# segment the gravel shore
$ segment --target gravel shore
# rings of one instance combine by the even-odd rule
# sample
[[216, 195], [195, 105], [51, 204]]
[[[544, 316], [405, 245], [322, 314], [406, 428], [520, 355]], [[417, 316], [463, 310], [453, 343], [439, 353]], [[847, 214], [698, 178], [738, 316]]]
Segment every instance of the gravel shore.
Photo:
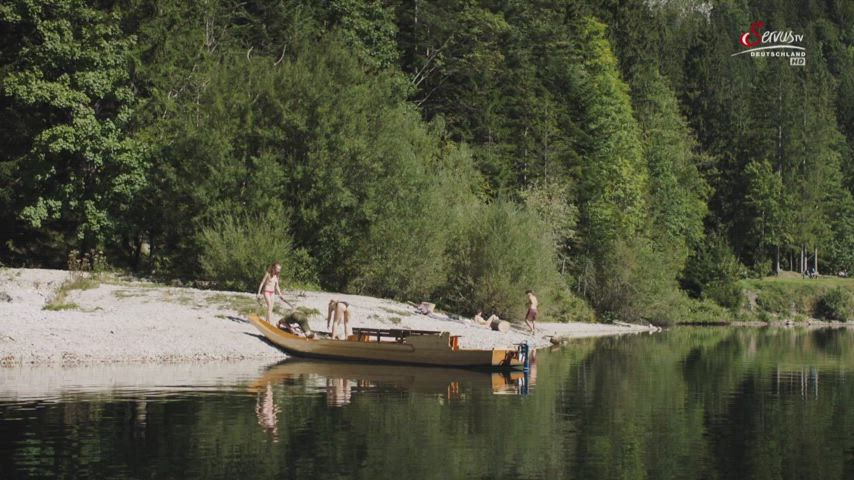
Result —
[[[169, 287], [142, 281], [129, 281], [111, 277], [101, 281], [95, 288], [68, 291], [62, 310], [46, 309], [62, 285], [72, 279], [69, 272], [57, 270], [0, 269], [0, 366], [11, 366], [33, 364], [79, 364], [129, 362], [182, 362], [261, 359], [270, 360], [284, 359], [286, 355], [260, 339], [258, 333], [245, 319], [245, 310], [254, 306], [254, 294]], [[371, 297], [312, 291], [289, 292], [285, 295], [291, 303], [325, 313], [330, 298], [351, 302], [351, 324], [356, 327], [401, 328], [450, 331], [452, 335], [461, 335], [461, 348], [481, 348], [506, 347], [525, 340], [537, 347], [548, 346], [553, 338], [573, 338], [650, 332], [655, 330], [643, 326], [611, 325], [583, 323], [538, 323], [539, 331], [536, 336], [529, 335], [516, 326], [510, 332], [503, 334], [472, 323], [470, 319], [449, 317], [443, 314], [421, 315], [409, 304]], [[313, 329], [325, 331], [325, 317], [318, 314], [309, 320]]]

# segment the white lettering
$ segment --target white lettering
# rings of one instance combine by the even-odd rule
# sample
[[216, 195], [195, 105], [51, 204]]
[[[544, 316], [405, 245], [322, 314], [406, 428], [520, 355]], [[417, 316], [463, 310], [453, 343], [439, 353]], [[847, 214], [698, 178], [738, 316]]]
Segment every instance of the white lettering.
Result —
[[802, 41], [803, 35], [801, 34], [796, 35], [790, 30], [788, 31], [767, 31], [762, 34], [761, 41], [763, 43], [793, 43]]

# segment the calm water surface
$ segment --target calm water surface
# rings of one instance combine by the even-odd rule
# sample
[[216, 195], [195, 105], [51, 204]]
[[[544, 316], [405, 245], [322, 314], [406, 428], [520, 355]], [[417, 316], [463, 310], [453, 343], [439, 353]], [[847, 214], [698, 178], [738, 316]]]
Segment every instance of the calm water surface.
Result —
[[270, 366], [254, 364], [26, 369], [0, 370], [0, 478], [368, 478], [485, 478], [668, 479], [673, 478], [854, 479], [854, 332], [823, 330], [676, 329], [662, 334], [578, 341], [554, 352], [540, 351], [534, 373], [528, 378], [455, 370], [369, 366], [297, 361]]

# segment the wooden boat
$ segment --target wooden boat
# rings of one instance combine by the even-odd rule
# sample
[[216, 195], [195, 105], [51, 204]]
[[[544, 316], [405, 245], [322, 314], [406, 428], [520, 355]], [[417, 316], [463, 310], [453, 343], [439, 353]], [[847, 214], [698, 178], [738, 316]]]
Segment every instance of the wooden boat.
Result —
[[394, 329], [379, 329], [353, 328], [354, 333], [346, 340], [336, 340], [325, 338], [308, 338], [287, 332], [253, 314], [249, 316], [250, 322], [271, 342], [290, 354], [312, 358], [347, 359], [364, 361], [469, 368], [473, 367], [490, 368], [521, 368], [525, 366], [526, 351], [521, 347], [514, 349], [470, 350], [459, 348], [459, 336], [453, 336], [446, 332]]

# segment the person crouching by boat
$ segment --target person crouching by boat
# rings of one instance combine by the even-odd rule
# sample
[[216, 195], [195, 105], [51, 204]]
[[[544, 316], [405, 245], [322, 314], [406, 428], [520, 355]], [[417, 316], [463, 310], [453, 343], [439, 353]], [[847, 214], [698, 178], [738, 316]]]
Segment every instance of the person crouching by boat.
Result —
[[306, 314], [296, 310], [291, 310], [284, 315], [278, 322], [278, 328], [279, 328], [293, 334], [307, 337], [312, 339], [315, 335], [311, 329]]
[[292, 306], [285, 299], [280, 289], [279, 282], [279, 278], [281, 270], [281, 263], [275, 262], [267, 269], [258, 289], [257, 297], [260, 301], [263, 292], [263, 296], [266, 301], [267, 309], [266, 321], [272, 324], [272, 317], [274, 302], [274, 295], [280, 297], [285, 304]]
[[350, 316], [349, 303], [345, 301], [339, 301], [331, 299], [328, 306], [327, 327], [330, 331], [331, 338], [335, 339], [339, 324], [343, 321], [344, 333], [342, 339], [346, 340], [353, 333], [349, 326]]

